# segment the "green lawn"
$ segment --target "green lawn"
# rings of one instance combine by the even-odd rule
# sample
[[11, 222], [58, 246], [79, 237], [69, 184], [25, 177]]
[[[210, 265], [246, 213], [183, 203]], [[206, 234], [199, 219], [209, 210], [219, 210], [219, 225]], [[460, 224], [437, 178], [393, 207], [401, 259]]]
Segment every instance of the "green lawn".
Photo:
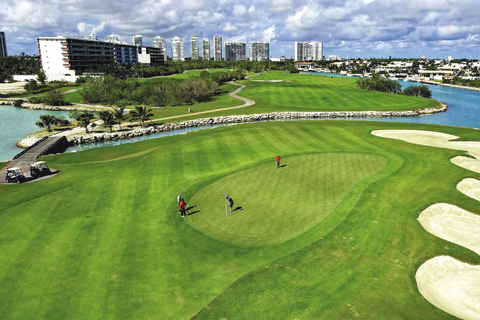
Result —
[[[61, 171], [56, 177], [28, 184], [0, 186], [0, 319], [184, 319], [193, 317], [212, 319], [299, 319], [328, 318], [439, 319], [452, 318], [426, 301], [418, 292], [414, 278], [416, 269], [428, 259], [444, 254], [475, 264], [480, 264], [480, 257], [468, 250], [430, 235], [416, 220], [418, 213], [435, 202], [448, 202], [477, 213], [479, 204], [454, 189], [461, 179], [475, 175], [450, 163], [448, 159], [462, 152], [420, 146], [373, 136], [369, 132], [379, 129], [426, 129], [459, 135], [465, 140], [480, 140], [477, 130], [423, 125], [348, 121], [303, 121], [245, 124], [75, 153], [44, 157], [50, 166]], [[179, 216], [176, 201], [177, 192], [182, 193], [192, 209], [186, 219]], [[228, 193], [242, 209], [225, 218], [223, 193]], [[274, 157], [280, 154], [284, 168], [275, 169]]]

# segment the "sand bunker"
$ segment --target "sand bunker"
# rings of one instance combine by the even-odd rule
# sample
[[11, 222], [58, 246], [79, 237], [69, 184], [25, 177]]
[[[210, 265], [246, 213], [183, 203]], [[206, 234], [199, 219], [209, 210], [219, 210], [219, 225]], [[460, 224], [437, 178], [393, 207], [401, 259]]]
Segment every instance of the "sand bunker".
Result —
[[463, 180], [457, 184], [457, 190], [469, 197], [478, 201], [480, 201], [480, 181], [472, 178], [468, 178]]
[[[440, 256], [427, 261], [418, 269], [415, 277], [420, 293], [430, 302], [437, 307], [453, 315], [463, 319], [480, 319], [480, 266], [472, 266], [447, 256]], [[480, 255], [480, 216], [450, 204], [440, 203], [429, 207], [419, 215], [418, 220], [427, 231], [438, 237], [465, 247]], [[427, 146], [466, 151], [472, 157], [458, 156], [451, 159], [452, 163], [468, 170], [480, 173], [480, 142], [472, 141], [450, 141], [459, 138], [452, 135], [437, 132], [410, 130], [380, 130], [371, 132], [375, 136], [401, 140], [412, 143]], [[457, 189], [464, 194], [480, 202], [480, 181], [468, 177], [457, 184]]]
[[457, 317], [464, 319], [480, 319], [480, 266], [474, 266], [459, 261], [451, 257], [445, 256], [438, 256], [424, 263], [416, 272], [417, 285], [420, 292], [427, 300], [440, 309]]
[[467, 248], [475, 252], [480, 255], [480, 216], [472, 213], [453, 205], [444, 203], [439, 203], [431, 206], [426, 209], [419, 215], [418, 220], [425, 230], [434, 235], [440, 238], [457, 244]]

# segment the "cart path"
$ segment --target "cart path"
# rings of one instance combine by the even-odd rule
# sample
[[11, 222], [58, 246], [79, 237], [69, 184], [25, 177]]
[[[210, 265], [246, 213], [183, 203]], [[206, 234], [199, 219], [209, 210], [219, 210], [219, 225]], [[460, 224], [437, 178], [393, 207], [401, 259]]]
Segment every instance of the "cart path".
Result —
[[[56, 143], [58, 140], [64, 137], [61, 135], [55, 135], [49, 137], [35, 146], [30, 149], [18, 158], [11, 161], [4, 168], [0, 170], [0, 184], [4, 184], [6, 183], [4, 179], [5, 175], [5, 169], [9, 167], [20, 167], [23, 171], [27, 180], [31, 180], [30, 171], [30, 165], [36, 161], [38, 155], [47, 148], [51, 145]], [[55, 170], [52, 169], [52, 172], [55, 173]], [[47, 176], [48, 177], [53, 176], [54, 174]], [[38, 178], [34, 180], [39, 180]]]

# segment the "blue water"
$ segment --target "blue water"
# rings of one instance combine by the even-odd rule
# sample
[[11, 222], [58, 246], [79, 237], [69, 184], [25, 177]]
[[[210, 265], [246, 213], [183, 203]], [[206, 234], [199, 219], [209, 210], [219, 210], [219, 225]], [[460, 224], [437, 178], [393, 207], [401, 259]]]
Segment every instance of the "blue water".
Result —
[[[449, 108], [447, 112], [430, 115], [416, 117], [392, 118], [337, 118], [334, 120], [357, 120], [395, 122], [420, 123], [467, 127], [480, 129], [480, 92], [454, 88], [432, 85], [428, 85], [432, 91], [432, 98], [447, 104]], [[29, 134], [38, 130], [35, 124], [41, 114], [48, 113], [44, 111], [36, 111], [4, 106], [0, 106], [0, 161], [10, 159], [22, 150], [15, 145], [18, 139], [25, 137]], [[85, 144], [73, 146], [69, 147], [65, 152], [74, 152], [102, 146], [110, 146], [140, 141], [155, 138], [187, 133], [193, 131], [231, 125], [233, 124], [225, 124], [223, 125], [212, 125], [203, 127], [189, 128], [172, 131], [163, 132], [124, 140], [119, 140]], [[315, 76], [322, 75], [338, 77], [345, 77], [337, 74], [310, 73], [304, 76]], [[402, 88], [412, 85], [423, 85], [415, 82], [408, 82], [400, 81]], [[58, 116], [62, 115], [67, 116], [67, 112], [47, 112]]]
[[[455, 88], [404, 81], [399, 81], [403, 89], [411, 85], [417, 86], [420, 85], [428, 85], [432, 92], [432, 99], [440, 101], [444, 103], [449, 107], [447, 112], [415, 117], [395, 118], [380, 118], [364, 119], [362, 120], [375, 121], [398, 122], [433, 124], [464, 127], [475, 128], [480, 129], [480, 91], [475, 91]], [[346, 77], [346, 76], [334, 74], [316, 73], [308, 72], [313, 75], [323, 75], [339, 77]], [[346, 119], [349, 120], [359, 120], [357, 119]]]
[[57, 116], [65, 116], [68, 120], [68, 112], [56, 111], [31, 110], [9, 106], [0, 105], [0, 161], [7, 161], [12, 159], [17, 154], [23, 150], [15, 145], [19, 140], [41, 129], [34, 124], [39, 120], [40, 115], [45, 114], [49, 114]]

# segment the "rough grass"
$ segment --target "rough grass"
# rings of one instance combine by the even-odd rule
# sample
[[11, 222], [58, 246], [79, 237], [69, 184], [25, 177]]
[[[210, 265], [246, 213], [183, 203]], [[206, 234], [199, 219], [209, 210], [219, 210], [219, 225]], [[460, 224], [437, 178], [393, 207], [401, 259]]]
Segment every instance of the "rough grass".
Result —
[[[431, 305], [418, 293], [414, 278], [415, 270], [428, 259], [443, 253], [470, 263], [480, 263], [480, 258], [472, 252], [432, 236], [423, 230], [416, 220], [418, 213], [433, 203], [443, 201], [458, 205], [472, 212], [478, 212], [478, 203], [455, 190], [455, 186], [461, 179], [475, 175], [450, 163], [449, 159], [460, 152], [420, 146], [373, 136], [369, 132], [379, 129], [429, 129], [458, 135], [465, 139], [480, 140], [478, 131], [465, 129], [422, 125], [344, 121], [305, 121], [301, 122], [246, 124], [76, 153], [44, 157], [50, 166], [61, 171], [56, 177], [34, 183], [0, 187], [0, 319], [106, 319], [189, 318], [197, 314], [197, 318], [343, 318], [436, 319], [450, 317]], [[267, 182], [279, 173], [273, 159], [278, 153], [289, 170], [295, 169], [289, 164], [318, 155], [363, 155], [385, 160], [384, 169], [367, 170], [372, 176], [357, 183], [322, 222], [285, 242], [261, 246], [239, 245], [213, 238], [189, 225], [189, 220], [208, 216], [202, 203], [216, 199], [200, 199], [200, 193], [219, 181], [258, 169], [264, 174], [255, 178]], [[178, 191], [182, 194], [196, 213], [184, 219], [180, 218], [176, 202]], [[284, 177], [285, 189], [295, 190], [300, 183], [298, 179]], [[336, 172], [325, 170], [325, 178], [339, 181]], [[242, 213], [263, 214], [248, 205]], [[321, 196], [322, 183], [310, 185]], [[283, 192], [272, 201], [282, 203]], [[238, 206], [248, 200], [235, 197]], [[306, 174], [296, 173], [291, 177], [302, 177]]]

